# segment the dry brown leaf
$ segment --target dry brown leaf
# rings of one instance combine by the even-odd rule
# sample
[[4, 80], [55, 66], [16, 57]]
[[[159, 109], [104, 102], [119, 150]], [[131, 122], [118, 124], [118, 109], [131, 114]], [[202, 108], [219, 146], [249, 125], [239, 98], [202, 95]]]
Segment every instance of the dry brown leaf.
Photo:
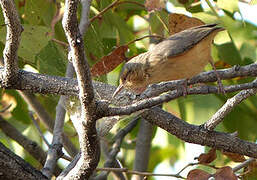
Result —
[[94, 65], [91, 69], [92, 76], [99, 76], [107, 73], [111, 71], [115, 68], [125, 60], [126, 60], [125, 52], [128, 50], [128, 46], [127, 45], [123, 45], [116, 48], [116, 49], [106, 56], [102, 57], [102, 59]]
[[173, 13], [169, 15], [169, 27], [168, 25], [169, 30], [169, 34], [172, 35], [179, 32], [189, 28], [197, 26], [198, 26], [206, 24], [199, 19], [193, 17], [189, 17], [185, 15], [181, 14]]
[[148, 12], [149, 11], [157, 10], [159, 11], [163, 8], [165, 7], [165, 1], [163, 0], [146, 0], [145, 2], [145, 6]]
[[222, 60], [218, 60], [220, 61], [215, 62], [214, 66], [218, 69], [231, 68], [232, 66], [224, 61]]
[[225, 152], [221, 152], [228, 157], [230, 159], [235, 162], [244, 162], [246, 160], [244, 156], [236, 153], [227, 152], [223, 151]]
[[213, 148], [211, 149], [210, 149], [208, 153], [203, 153], [197, 158], [199, 162], [199, 164], [208, 164], [215, 160], [217, 156], [216, 155], [216, 150], [217, 149]]
[[223, 167], [217, 170], [217, 171], [214, 175], [215, 180], [236, 180], [238, 179], [236, 175], [234, 173], [231, 167], [227, 166]]
[[187, 178], [187, 180], [208, 180], [208, 179], [211, 175], [208, 173], [202, 170], [198, 169], [193, 169], [195, 170], [192, 170], [188, 173]]
[[187, 4], [189, 0], [178, 0], [179, 3], [183, 4]]
[[23, 1], [19, 1], [18, 6], [20, 8], [25, 6], [26, 0], [21, 0]]

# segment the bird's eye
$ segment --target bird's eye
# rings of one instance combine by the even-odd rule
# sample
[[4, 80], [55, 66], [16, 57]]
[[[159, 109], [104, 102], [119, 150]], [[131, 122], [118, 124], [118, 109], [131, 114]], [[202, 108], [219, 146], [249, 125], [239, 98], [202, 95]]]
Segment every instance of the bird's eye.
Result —
[[126, 81], [127, 80], [129, 75], [131, 71], [127, 71], [122, 78], [123, 81]]

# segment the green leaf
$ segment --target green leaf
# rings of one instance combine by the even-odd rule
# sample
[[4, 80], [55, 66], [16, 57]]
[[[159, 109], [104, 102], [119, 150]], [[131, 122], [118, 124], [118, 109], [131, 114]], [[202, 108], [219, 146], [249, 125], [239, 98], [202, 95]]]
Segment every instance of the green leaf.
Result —
[[[47, 45], [50, 38], [51, 37], [47, 36], [47, 32], [50, 32], [50, 29], [46, 27], [42, 26], [37, 26], [29, 25], [25, 24], [24, 26], [23, 24], [24, 30], [21, 36], [21, 40], [18, 52], [18, 56], [23, 58], [24, 60], [29, 62], [31, 63], [35, 63], [35, 57], [41, 50], [43, 48]], [[5, 45], [6, 39], [6, 28], [1, 28], [0, 31], [0, 41], [4, 43]]]
[[219, 0], [217, 1], [217, 5], [220, 9], [221, 8], [230, 12], [233, 13], [237, 11], [239, 11], [238, 4], [238, 0], [228, 0], [230, 1], [226, 0]]
[[112, 13], [108, 12], [103, 16], [104, 20], [107, 19], [110, 23], [110, 25], [115, 27], [117, 29], [120, 41], [120, 44], [125, 44], [130, 41], [134, 39], [134, 35], [132, 34], [132, 30], [123, 19], [119, 18], [121, 17], [116, 13]]
[[240, 49], [240, 53], [243, 60], [247, 59], [247, 58], [251, 60], [252, 60], [252, 62], [256, 61], [256, 56], [257, 58], [256, 51], [257, 48], [253, 46], [249, 43], [245, 43], [247, 42], [243, 43]]
[[209, 23], [213, 23], [218, 22], [218, 19], [217, 18], [212, 12], [208, 11], [209, 12], [205, 12], [193, 13], [192, 16], [193, 17], [197, 18], [201, 20], [205, 23], [207, 24]]
[[233, 65], [242, 64], [242, 60], [240, 54], [232, 42], [228, 42], [230, 43], [226, 43], [219, 45], [215, 45], [214, 43], [213, 49], [214, 47], [214, 52], [213, 50], [214, 56], [218, 57], [219, 60], [222, 60], [226, 62], [231, 65]]
[[36, 96], [38, 100], [39, 100], [42, 105], [54, 120], [55, 118], [55, 111], [59, 98], [59, 96], [55, 95], [40, 95]]
[[[257, 120], [256, 113], [256, 109], [253, 110], [244, 102], [234, 108], [224, 119], [224, 121], [223, 123], [225, 128], [227, 128], [230, 133], [237, 131], [239, 135], [239, 137], [245, 139], [255, 141], [257, 136], [256, 133], [256, 124]], [[242, 117], [243, 114], [243, 119]]]
[[24, 15], [24, 20], [28, 22], [29, 24], [34, 25], [39, 25], [42, 21], [42, 19], [44, 23], [50, 27], [51, 21], [54, 15], [55, 11], [54, 3], [49, 2], [51, 1], [39, 0], [26, 0], [25, 6], [24, 8], [24, 12], [23, 17]]
[[49, 41], [49, 43], [37, 54], [35, 59], [36, 59], [38, 65], [38, 69], [40, 73], [46, 74], [64, 76], [65, 74], [67, 61], [67, 56], [64, 52], [64, 50], [54, 43], [55, 42]]
[[196, 13], [203, 12], [204, 11], [201, 4], [196, 4], [198, 5], [195, 5], [187, 7], [187, 11], [189, 11], [191, 13]]

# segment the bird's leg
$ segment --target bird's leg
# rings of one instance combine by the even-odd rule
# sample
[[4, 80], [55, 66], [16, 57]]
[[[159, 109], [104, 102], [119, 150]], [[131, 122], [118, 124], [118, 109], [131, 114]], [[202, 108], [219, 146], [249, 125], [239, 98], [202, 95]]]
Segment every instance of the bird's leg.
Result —
[[186, 97], [188, 93], [187, 86], [189, 85], [187, 83], [188, 79], [184, 79], [183, 84], [179, 85], [178, 86], [177, 92], [180, 93], [178, 92], [180, 88], [183, 93], [183, 96]]
[[212, 59], [209, 61], [212, 67], [217, 78], [218, 86], [218, 93], [226, 94], [225, 93], [224, 87], [221, 81], [221, 79], [218, 73], [217, 72], [216, 68]]

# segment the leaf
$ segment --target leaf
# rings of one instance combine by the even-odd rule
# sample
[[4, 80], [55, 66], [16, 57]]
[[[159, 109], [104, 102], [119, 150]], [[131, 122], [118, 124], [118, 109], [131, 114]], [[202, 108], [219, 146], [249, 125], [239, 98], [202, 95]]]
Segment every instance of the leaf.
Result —
[[210, 174], [202, 170], [198, 169], [193, 169], [195, 170], [192, 170], [188, 173], [187, 178], [187, 180], [208, 180], [208, 179], [210, 176]]
[[189, 17], [185, 15], [181, 14], [173, 13], [169, 15], [169, 27], [168, 25], [169, 30], [169, 34], [172, 35], [179, 32], [189, 28], [201, 25], [204, 25], [204, 22], [203, 22], [199, 19], [193, 17]]
[[145, 2], [145, 6], [147, 10], [147, 11], [151, 11], [155, 10], [159, 11], [163, 9], [165, 6], [165, 1], [163, 0], [146, 0]]
[[[118, 14], [114, 12], [113, 13], [107, 12], [109, 13], [105, 13], [104, 17], [103, 15], [103, 20], [108, 22], [109, 24], [107, 25], [115, 27], [115, 30], [118, 31], [118, 37], [117, 39], [118, 43], [116, 44], [124, 44], [134, 39], [134, 34], [132, 33], [133, 29], [133, 27], [129, 26], [126, 21], [120, 18], [119, 14]], [[116, 35], [117, 37], [117, 32]], [[102, 29], [101, 30], [102, 32]]]
[[[23, 58], [26, 61], [28, 61], [32, 63], [35, 63], [35, 57], [41, 50], [43, 48], [47, 45], [50, 38], [51, 37], [47, 36], [47, 32], [50, 32], [50, 29], [46, 27], [42, 26], [37, 26], [29, 25], [25, 24], [24, 26], [23, 24], [24, 30], [24, 31], [21, 36], [21, 40], [18, 52], [18, 56]], [[2, 28], [0, 31], [0, 41], [4, 43], [5, 45], [6, 37], [6, 28]]]
[[192, 16], [197, 18], [201, 20], [205, 23], [208, 24], [208, 23], [212, 23], [217, 22], [218, 19], [217, 18], [215, 15], [209, 12], [198, 12], [200, 13], [196, 13], [192, 14]]
[[215, 44], [214, 43], [213, 48], [216, 48], [217, 51], [216, 52], [217, 54], [215, 56], [229, 64], [232, 65], [242, 64], [242, 60], [238, 50], [236, 49], [235, 45], [231, 42], [227, 43], [226, 43], [219, 45]]
[[235, 162], [244, 162], [246, 160], [244, 156], [237, 153], [233, 153], [224, 151], [221, 153], [223, 154], [229, 158], [230, 159], [234, 161]]
[[42, 20], [46, 25], [50, 25], [51, 21], [51, 20], [54, 15], [55, 10], [54, 5], [55, 4], [50, 1], [40, 0], [34, 1], [36, 0], [26, 0], [25, 2], [24, 13], [22, 17], [25, 21], [25, 22], [30, 24], [33, 25], [38, 25], [42, 23]]
[[220, 69], [231, 68], [232, 66], [224, 61], [220, 60], [216, 62], [215, 61], [214, 67], [215, 65], [216, 69]]
[[108, 55], [103, 57], [99, 62], [94, 65], [91, 69], [92, 76], [100, 76], [104, 74], [106, 74], [111, 71], [120, 64], [126, 59], [125, 53], [128, 49], [128, 47], [127, 45], [123, 45], [118, 47]]
[[230, 12], [231, 13], [235, 13], [233, 12], [239, 11], [238, 4], [238, 0], [229, 0], [231, 1], [223, 0], [218, 0], [217, 3], [217, 5], [218, 7]]
[[50, 41], [37, 55], [35, 59], [36, 59], [38, 65], [38, 69], [40, 73], [54, 75], [64, 76], [65, 74], [66, 69], [67, 57], [65, 53], [64, 54], [64, 50], [59, 47], [54, 42]]
[[203, 153], [197, 158], [199, 162], [199, 164], [208, 164], [215, 160], [217, 156], [216, 154], [216, 150], [217, 149], [213, 148], [211, 149], [210, 149], [208, 153]]
[[240, 54], [243, 60], [248, 59], [249, 59], [253, 62], [255, 61], [257, 56], [256, 47], [255, 47], [249, 43], [245, 42], [244, 42], [241, 47], [239, 51], [240, 51]]
[[188, 0], [178, 0], [179, 3], [184, 4], [186, 4], [190, 1]]
[[217, 170], [217, 171], [214, 175], [215, 180], [236, 180], [238, 179], [236, 175], [234, 173], [231, 167], [227, 166], [223, 167]]

